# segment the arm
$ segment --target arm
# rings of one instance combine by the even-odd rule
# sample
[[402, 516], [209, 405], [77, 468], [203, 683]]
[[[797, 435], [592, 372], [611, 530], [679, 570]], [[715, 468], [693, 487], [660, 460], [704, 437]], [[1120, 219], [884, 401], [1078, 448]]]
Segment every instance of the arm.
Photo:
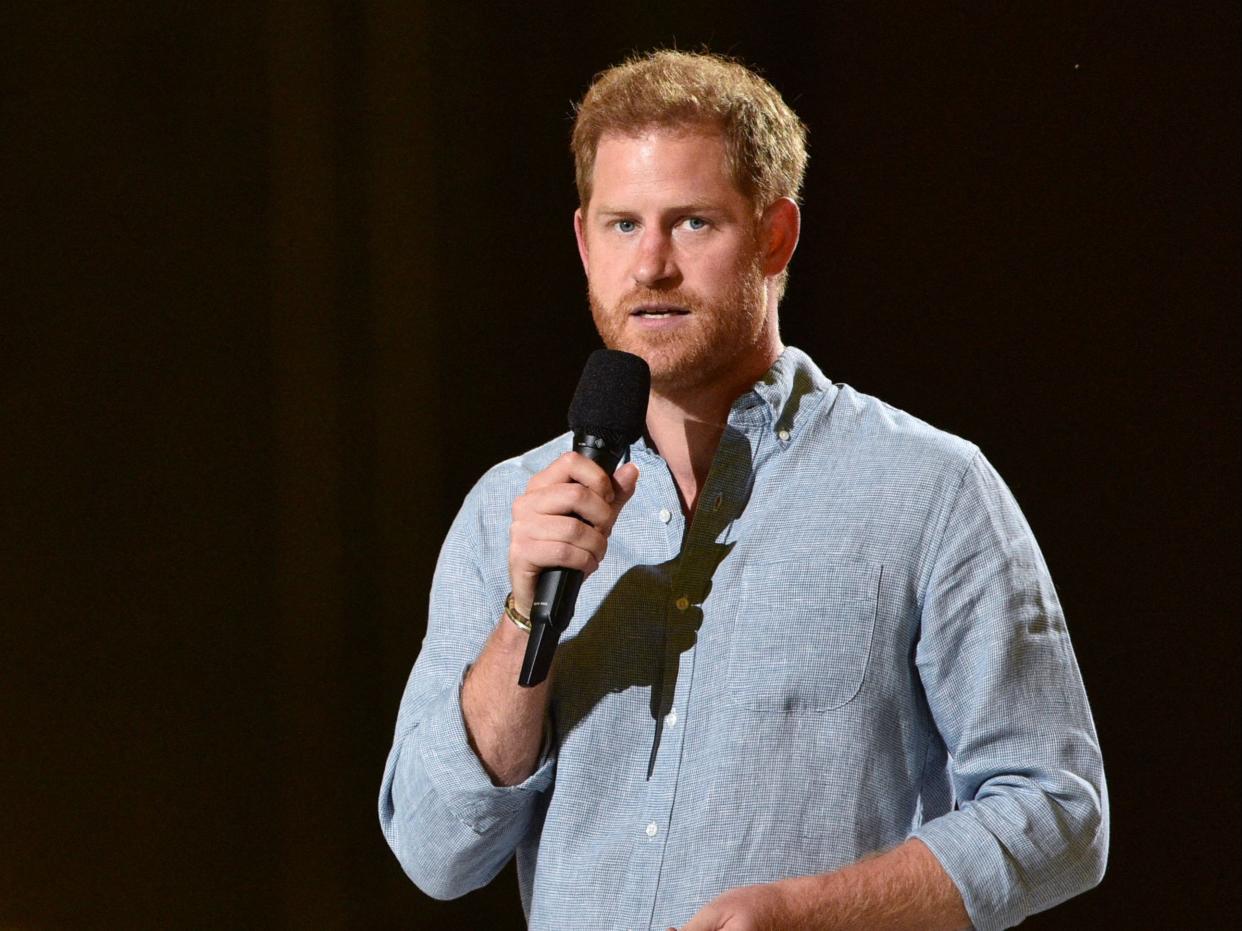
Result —
[[[488, 497], [483, 482], [473, 490], [456, 519], [441, 552], [433, 582], [427, 635], [404, 695], [380, 793], [379, 812], [384, 835], [410, 878], [429, 896], [451, 899], [486, 884], [498, 873], [530, 829], [542, 793], [552, 784], [554, 753], [541, 758], [549, 686], [521, 690], [516, 684], [526, 636], [500, 614], [507, 580], [523, 613], [528, 612], [534, 583], [543, 566], [566, 565], [589, 572], [599, 564], [616, 513], [633, 492], [637, 469], [620, 470], [613, 481], [582, 457], [565, 456], [531, 479], [526, 492], [515, 501], [508, 553], [500, 551], [493, 528], [508, 523], [508, 503]], [[587, 481], [604, 483], [612, 502], [583, 501], [583, 486], [574, 481], [582, 462], [596, 471]], [[598, 522], [601, 532], [563, 514], [580, 513]], [[510, 579], [501, 568], [507, 559]]]
[[1108, 846], [1108, 800], [1098, 742], [1058, 600], [1034, 538], [1007, 488], [981, 455], [976, 455], [965, 472], [924, 575], [921, 633], [914, 660], [948, 759], [957, 808], [920, 826], [902, 846], [834, 873], [730, 890], [707, 906], [683, 931], [711, 928], [954, 928], [969, 924], [988, 930], [1009, 927], [1100, 882]]
[[[575, 453], [568, 453], [530, 480], [526, 492], [514, 501], [510, 531], [509, 570], [515, 608], [528, 618], [538, 579], [544, 569], [558, 566], [593, 573], [605, 556], [608, 535], [620, 511], [635, 491], [638, 468], [628, 463], [611, 478], [596, 464]], [[519, 687], [517, 681], [526, 647], [527, 634], [505, 619], [493, 632], [479, 658], [466, 677], [462, 695], [462, 710], [471, 743], [495, 785], [517, 785], [534, 771], [540, 749], [552, 678], [533, 688]]]
[[947, 751], [956, 809], [924, 824], [913, 833], [929, 847], [958, 887], [976, 927], [989, 930], [1010, 927], [1096, 885], [1103, 876], [1108, 850], [1109, 820], [1108, 797], [1098, 739], [1057, 594], [1035, 539], [1010, 491], [981, 454], [976, 454], [965, 472], [937, 551], [927, 574], [916, 663], [931, 714]]
[[970, 922], [956, 887], [926, 846], [913, 838], [892, 850], [828, 874], [798, 878], [729, 890], [702, 909], [681, 931], [852, 931], [955, 931], [968, 927]]

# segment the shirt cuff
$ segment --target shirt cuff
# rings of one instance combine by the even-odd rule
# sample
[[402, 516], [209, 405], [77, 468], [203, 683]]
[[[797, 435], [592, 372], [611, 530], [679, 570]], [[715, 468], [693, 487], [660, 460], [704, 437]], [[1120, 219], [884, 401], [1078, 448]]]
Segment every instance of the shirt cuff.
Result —
[[549, 729], [545, 721], [544, 739], [539, 762], [534, 772], [524, 781], [514, 786], [495, 786], [469, 742], [461, 707], [461, 689], [468, 666], [459, 679], [425, 707], [419, 728], [422, 733], [418, 744], [425, 771], [433, 788], [454, 816], [479, 835], [519, 814], [537, 795], [551, 786], [555, 765]]
[[1007, 866], [996, 839], [989, 830], [968, 814], [961, 811], [952, 811], [926, 823], [911, 835], [923, 842], [931, 851], [959, 890], [973, 928], [979, 931], [999, 931], [1017, 925], [1028, 913], [1013, 901], [1022, 898], [1020, 882]]

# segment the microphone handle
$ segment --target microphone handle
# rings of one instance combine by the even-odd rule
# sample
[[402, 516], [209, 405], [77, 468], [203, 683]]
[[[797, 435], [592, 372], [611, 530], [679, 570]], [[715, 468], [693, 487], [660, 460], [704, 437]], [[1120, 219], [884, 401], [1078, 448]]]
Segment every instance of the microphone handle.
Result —
[[[535, 687], [546, 679], [561, 635], [567, 628], [572, 619], [578, 594], [584, 577], [580, 570], [558, 567], [544, 570], [538, 580], [530, 615], [531, 628], [518, 681], [519, 686]], [[604, 439], [588, 434], [574, 435], [574, 451], [599, 464], [608, 475], [616, 469], [624, 450], [610, 448]]]

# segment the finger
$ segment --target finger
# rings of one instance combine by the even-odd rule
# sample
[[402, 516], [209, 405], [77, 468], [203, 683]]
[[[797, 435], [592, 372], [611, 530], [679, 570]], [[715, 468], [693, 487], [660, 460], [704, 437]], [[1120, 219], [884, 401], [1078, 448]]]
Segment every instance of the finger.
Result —
[[601, 561], [607, 547], [606, 537], [596, 528], [573, 517], [553, 515], [545, 515], [539, 519], [524, 522], [519, 528], [519, 540], [534, 542], [564, 542], [588, 551]]
[[528, 491], [556, 484], [572, 481], [585, 486], [596, 492], [602, 498], [611, 502], [614, 495], [610, 478], [598, 464], [575, 452], [568, 452], [559, 457], [545, 469], [531, 478], [527, 486]]
[[619, 510], [632, 497], [635, 492], [639, 476], [639, 470], [635, 463], [630, 462], [624, 465], [613, 474], [613, 485], [616, 496], [613, 502], [614, 507]]
[[593, 552], [564, 541], [547, 541], [531, 540], [524, 544], [514, 558], [514, 570], [529, 576], [537, 575], [546, 569], [555, 568], [577, 569], [587, 575], [594, 572], [600, 561]]
[[607, 521], [603, 523], [595, 522], [599, 530], [606, 536], [610, 536], [614, 525], [624, 507], [632, 498], [635, 492], [638, 475], [637, 467], [631, 463], [627, 463], [618, 470], [613, 477], [613, 485], [617, 495], [610, 507], [610, 511]]
[[577, 453], [570, 452], [566, 458], [570, 480], [589, 488], [606, 501], [612, 501], [615, 495], [610, 476], [599, 464]]
[[613, 506], [587, 487], [573, 482], [566, 482], [530, 491], [514, 501], [514, 520], [532, 519], [546, 515], [576, 516], [596, 526], [609, 521], [614, 512]]

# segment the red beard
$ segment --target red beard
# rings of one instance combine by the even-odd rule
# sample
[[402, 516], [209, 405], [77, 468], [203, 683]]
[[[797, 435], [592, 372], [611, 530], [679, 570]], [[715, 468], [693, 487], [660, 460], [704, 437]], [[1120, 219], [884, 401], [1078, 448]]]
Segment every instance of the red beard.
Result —
[[[721, 299], [714, 304], [683, 288], [657, 289], [637, 288], [627, 294], [612, 308], [605, 308], [591, 289], [588, 295], [596, 327], [606, 347], [634, 353], [647, 361], [651, 369], [653, 389], [666, 393], [682, 391], [711, 381], [730, 371], [754, 349], [762, 339], [766, 316], [764, 281], [760, 256], [756, 255], [746, 261]], [[673, 306], [690, 312], [685, 324], [668, 330], [644, 330], [634, 324], [631, 315], [638, 308], [651, 305]]]

